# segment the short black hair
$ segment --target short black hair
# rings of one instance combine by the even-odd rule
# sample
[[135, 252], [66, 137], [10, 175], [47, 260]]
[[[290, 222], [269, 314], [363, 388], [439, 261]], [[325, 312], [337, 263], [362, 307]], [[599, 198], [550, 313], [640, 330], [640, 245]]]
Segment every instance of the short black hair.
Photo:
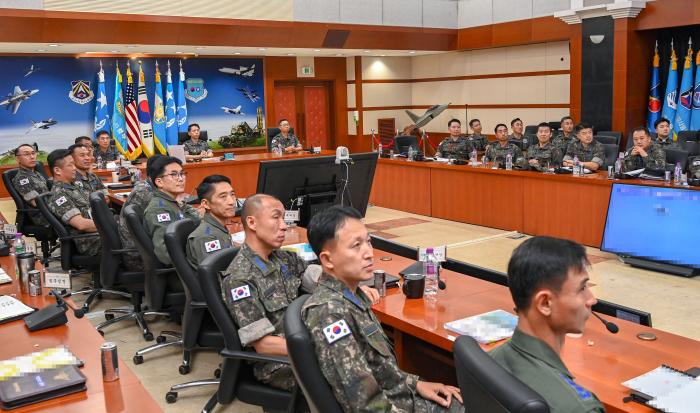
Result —
[[53, 176], [54, 172], [54, 167], [62, 167], [63, 161], [66, 157], [72, 156], [71, 152], [67, 149], [56, 149], [49, 154], [47, 158], [48, 166]]
[[514, 124], [515, 123], [519, 121], [522, 123], [522, 120], [520, 118], [516, 118], [514, 119], [510, 122], [511, 126], [511, 128]]
[[271, 199], [279, 201], [279, 199], [271, 195], [259, 193], [246, 198], [241, 209], [241, 222], [243, 227], [247, 229], [247, 217], [253, 215], [261, 208], [263, 199]]
[[494, 129], [494, 133], [496, 133], [499, 127], [503, 126], [504, 127], [507, 129], [507, 125], [503, 124], [504, 123], [500, 123], [496, 125]]
[[654, 128], [656, 129], [660, 123], [665, 122], [669, 124], [670, 126], [670, 121], [666, 118], [664, 117], [662, 117], [658, 119], [654, 122]]
[[79, 148], [88, 148], [84, 145], [80, 144], [73, 144], [67, 148], [69, 152], [73, 155], [75, 150]]
[[544, 127], [548, 128], [550, 131], [551, 133], [551, 126], [546, 122], [542, 122], [537, 125], [538, 129]]
[[147, 171], [148, 176], [155, 185], [155, 179], [161, 176], [164, 172], [166, 167], [171, 164], [176, 163], [182, 167], [182, 162], [179, 158], [168, 156], [162, 156], [152, 163], [151, 167]]
[[231, 180], [226, 176], [215, 174], [216, 175], [211, 175], [204, 178], [197, 188], [197, 196], [200, 201], [204, 199], [210, 200], [214, 192], [214, 186], [215, 184], [224, 182], [230, 184], [231, 184]]
[[638, 126], [633, 129], [631, 133], [632, 133], [632, 135], [636, 132], [644, 132], [645, 135], [649, 137], [652, 137], [646, 127], [642, 126]]
[[573, 118], [571, 116], [567, 115], [567, 116], [562, 117], [560, 121], [560, 123], [562, 123], [566, 120], [571, 120], [573, 123]]
[[103, 135], [105, 134], [109, 136], [111, 139], [111, 135], [109, 131], [103, 130], [101, 130], [96, 133], [95, 137], [98, 138]]
[[92, 140], [90, 137], [86, 136], [80, 136], [76, 138], [75, 139], [74, 143], [76, 144], [80, 144], [83, 141], [87, 140], [91, 142], [92, 144]]
[[192, 123], [188, 125], [187, 133], [188, 132], [190, 131], [192, 127], [196, 127], [195, 126], [201, 130], [201, 128], [199, 124], [195, 123]]
[[17, 156], [19, 155], [19, 151], [21, 147], [30, 147], [36, 151], [36, 147], [33, 145], [27, 143], [23, 143], [14, 149], [14, 155]]
[[574, 130], [576, 134], [577, 134], [583, 130], [586, 129], [593, 129], [593, 126], [587, 123], [583, 122], [580, 123], [576, 125]]
[[472, 127], [475, 122], [479, 122], [480, 124], [480, 120], [478, 118], [474, 118], [469, 121], [469, 126]]
[[458, 119], [454, 118], [450, 120], [449, 120], [447, 125], [448, 127], [449, 128], [453, 122], [457, 122], [461, 127], [461, 121]]
[[307, 228], [307, 235], [308, 241], [316, 255], [319, 256], [323, 248], [327, 242], [336, 238], [338, 230], [342, 228], [348, 219], [356, 219], [361, 220], [362, 216], [357, 210], [351, 207], [347, 207], [335, 205], [331, 207], [315, 214], [312, 218]]
[[278, 125], [281, 125], [281, 123], [287, 121], [285, 122], [289, 122], [289, 120], [285, 118], [283, 118], [279, 120]]
[[567, 277], [570, 270], [582, 271], [590, 264], [587, 258], [585, 248], [574, 241], [543, 236], [538, 236], [527, 240], [515, 249], [509, 261], [507, 271], [509, 288], [517, 311], [527, 310], [534, 295], [540, 288], [547, 287], [558, 292]]
[[146, 176], [150, 178], [151, 174], [151, 170], [156, 161], [164, 156], [165, 155], [159, 154], [155, 154], [149, 158], [148, 159], [146, 165]]

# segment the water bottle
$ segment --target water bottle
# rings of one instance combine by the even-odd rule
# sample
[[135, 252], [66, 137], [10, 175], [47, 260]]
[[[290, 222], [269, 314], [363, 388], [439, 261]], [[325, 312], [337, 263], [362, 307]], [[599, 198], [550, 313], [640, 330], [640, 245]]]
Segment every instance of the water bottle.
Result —
[[581, 173], [580, 167], [581, 167], [578, 156], [576, 154], [573, 159], [573, 174], [574, 176], [578, 176], [582, 174]]
[[423, 270], [425, 278], [424, 298], [428, 300], [435, 300], [437, 297], [439, 270], [440, 263], [435, 256], [433, 248], [426, 248], [426, 255], [423, 264]]
[[472, 149], [471, 153], [470, 154], [470, 160], [471, 166], [476, 166], [477, 164], [477, 153], [476, 149]]
[[96, 160], [97, 164], [97, 169], [104, 169], [104, 165], [103, 160], [101, 155], [98, 155]]
[[506, 156], [506, 161], [505, 159], [506, 165], [506, 170], [512, 170], [513, 166], [513, 156], [511, 152], [508, 152]]
[[377, 152], [379, 157], [381, 157], [382, 156], [383, 148], [381, 143], [380, 143], [377, 148]]
[[677, 162], [674, 169], [674, 184], [678, 186], [682, 185], [682, 170], [680, 162]]
[[615, 176], [621, 176], [623, 172], [624, 162], [624, 153], [620, 152], [616, 161], [615, 160], [614, 169]]
[[22, 233], [16, 233], [15, 235], [15, 239], [13, 245], [15, 254], [17, 255], [25, 252], [25, 244], [23, 239], [22, 238]]
[[414, 154], [415, 156], [414, 149], [412, 146], [409, 146], [409, 148], [407, 154], [407, 161], [412, 162], [414, 159]]

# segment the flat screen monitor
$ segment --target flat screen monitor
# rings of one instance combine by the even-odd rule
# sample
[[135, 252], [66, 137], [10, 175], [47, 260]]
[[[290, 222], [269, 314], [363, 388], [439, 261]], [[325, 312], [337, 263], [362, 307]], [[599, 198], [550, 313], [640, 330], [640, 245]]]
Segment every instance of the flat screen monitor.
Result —
[[687, 189], [621, 184], [615, 183], [612, 187], [606, 222], [601, 246], [601, 250], [631, 257], [696, 269], [700, 268], [700, 254], [697, 249], [700, 244], [700, 191]]
[[260, 163], [257, 189], [257, 193], [265, 193], [279, 198], [287, 210], [300, 210], [300, 225], [304, 227], [315, 213], [332, 205], [339, 204], [355, 207], [364, 217], [366, 211], [378, 157], [376, 153], [357, 153], [351, 155], [352, 163], [335, 164], [335, 156], [324, 156], [266, 161]]

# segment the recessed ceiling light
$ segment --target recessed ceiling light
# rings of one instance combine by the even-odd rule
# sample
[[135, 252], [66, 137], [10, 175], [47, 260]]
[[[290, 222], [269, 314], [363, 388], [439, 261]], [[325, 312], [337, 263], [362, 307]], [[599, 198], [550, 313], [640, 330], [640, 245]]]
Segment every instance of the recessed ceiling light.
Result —
[[261, 51], [265, 51], [268, 49], [264, 48], [260, 48], [257, 50]]
[[414, 54], [417, 52], [413, 51], [409, 51], [409, 54]]
[[111, 53], [117, 53], [120, 51], [116, 50], [112, 50]]
[[128, 45], [125, 47], [130, 48], [135, 48], [139, 46], [134, 45]]
[[48, 44], [49, 47], [57, 47], [61, 45], [58, 44]]
[[380, 57], [386, 57], [386, 54], [380, 54]]
[[239, 55], [242, 53], [240, 52], [234, 52], [234, 55]]
[[340, 53], [338, 53], [334, 56], [339, 56], [337, 57], [342, 56], [344, 55]]
[[287, 53], [287, 56], [294, 56], [294, 53]]
[[35, 51], [40, 52], [44, 52], [47, 50], [43, 49], [38, 49]]
[[206, 48], [204, 47], [200, 46], [195, 48], [197, 50], [202, 50]]
[[182, 54], [184, 52], [180, 51], [177, 51], [174, 53], [178, 54]]
[[316, 52], [320, 52], [322, 50], [318, 49], [315, 49], [312, 51]]
[[372, 51], [368, 50], [364, 50], [364, 53], [369, 53]]

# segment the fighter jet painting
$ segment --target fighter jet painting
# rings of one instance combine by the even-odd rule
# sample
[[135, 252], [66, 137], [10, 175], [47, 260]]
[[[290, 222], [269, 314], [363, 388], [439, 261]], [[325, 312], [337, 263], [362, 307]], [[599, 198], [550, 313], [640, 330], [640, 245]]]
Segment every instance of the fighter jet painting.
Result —
[[226, 67], [219, 68], [218, 70], [223, 73], [231, 74], [239, 76], [248, 77], [253, 77], [255, 70], [255, 63], [249, 67], [241, 66], [237, 69]]
[[249, 99], [253, 102], [255, 102], [260, 99], [255, 90], [252, 89], [247, 86], [243, 87], [245, 88], [237, 88], [237, 90], [241, 92], [245, 97]]
[[236, 106], [238, 107], [233, 108], [222, 106], [221, 109], [226, 113], [237, 115], [245, 115], [245, 114], [241, 112], [241, 105]]
[[12, 115], [16, 114], [22, 102], [23, 101], [28, 99], [35, 94], [39, 92], [39, 89], [33, 89], [21, 90], [20, 86], [15, 86], [14, 91], [8, 94], [6, 99], [0, 102], [0, 106], [5, 106], [9, 110], [12, 106]]
[[28, 134], [35, 130], [39, 129], [43, 129], [45, 130], [49, 129], [49, 127], [57, 124], [57, 121], [52, 118], [49, 118], [49, 119], [36, 122], [32, 120], [32, 124], [31, 128], [24, 134]]
[[449, 105], [450, 103], [443, 105], [434, 105], [427, 109], [423, 115], [419, 116], [408, 110], [405, 111], [409, 117], [414, 121], [414, 127], [419, 128], [423, 127], [433, 119], [440, 115]]

